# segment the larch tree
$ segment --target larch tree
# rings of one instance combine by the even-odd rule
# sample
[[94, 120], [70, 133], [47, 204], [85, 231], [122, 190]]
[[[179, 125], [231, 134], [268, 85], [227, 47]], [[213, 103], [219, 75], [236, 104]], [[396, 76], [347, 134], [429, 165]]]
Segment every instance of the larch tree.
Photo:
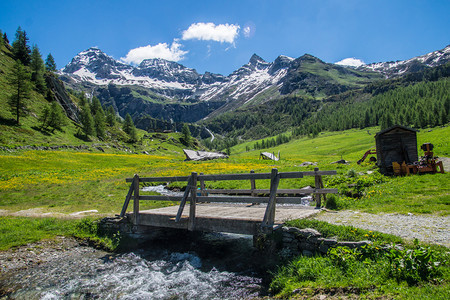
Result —
[[32, 46], [31, 59], [30, 67], [32, 72], [31, 75], [31, 79], [34, 83], [35, 81], [36, 89], [36, 90], [42, 94], [45, 92], [46, 88], [44, 77], [45, 68], [44, 63], [37, 45]]
[[185, 122], [182, 127], [181, 134], [182, 132], [182, 139], [184, 140], [184, 144], [187, 146], [190, 146], [191, 144], [191, 133], [189, 129], [189, 127]]
[[114, 106], [109, 106], [106, 112], [106, 120], [107, 124], [111, 127], [115, 126], [116, 122], [116, 116], [115, 111], [113, 107]]
[[124, 132], [128, 134], [130, 138], [130, 142], [136, 142], [138, 139], [137, 135], [137, 131], [130, 114], [128, 112], [123, 123], [123, 128]]
[[46, 70], [52, 72], [56, 72], [57, 68], [56, 64], [52, 55], [49, 53], [47, 57], [45, 62], [45, 66]]
[[95, 128], [95, 124], [93, 116], [92, 116], [89, 104], [85, 103], [82, 107], [80, 118], [81, 124], [82, 122], [83, 131], [86, 136], [86, 137], [90, 135], [92, 136], [96, 134]]
[[20, 126], [20, 117], [25, 115], [27, 107], [26, 100], [30, 99], [30, 92], [31, 88], [30, 79], [30, 75], [22, 64], [18, 59], [13, 68], [9, 81], [10, 84], [13, 88], [13, 92], [9, 99], [9, 104], [12, 112], [16, 119], [16, 123]]
[[12, 51], [16, 59], [19, 59], [24, 66], [29, 66], [31, 59], [31, 50], [28, 44], [28, 40], [29, 40], [25, 31], [21, 29], [20, 25], [16, 32], [15, 39], [12, 45]]

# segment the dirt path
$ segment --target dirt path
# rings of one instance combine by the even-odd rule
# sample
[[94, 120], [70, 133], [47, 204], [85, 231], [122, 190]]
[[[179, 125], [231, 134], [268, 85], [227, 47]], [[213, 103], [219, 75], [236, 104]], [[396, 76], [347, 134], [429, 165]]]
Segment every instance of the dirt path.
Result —
[[412, 240], [416, 238], [420, 241], [442, 245], [450, 248], [450, 216], [420, 215], [415, 215], [410, 213], [406, 215], [402, 214], [372, 214], [348, 210], [349, 211], [329, 212], [323, 212], [313, 218], [315, 219], [328, 222], [334, 224], [352, 226], [368, 230], [378, 231], [383, 233], [392, 234], [407, 239]]
[[44, 209], [46, 208], [32, 208], [30, 209], [17, 211], [3, 210], [0, 209], [0, 216], [28, 217], [38, 218], [45, 217], [63, 218], [68, 219], [78, 219], [89, 216], [93, 216], [100, 217], [108, 215], [103, 214], [99, 214], [97, 210], [92, 210], [82, 211], [71, 213], [49, 212]]

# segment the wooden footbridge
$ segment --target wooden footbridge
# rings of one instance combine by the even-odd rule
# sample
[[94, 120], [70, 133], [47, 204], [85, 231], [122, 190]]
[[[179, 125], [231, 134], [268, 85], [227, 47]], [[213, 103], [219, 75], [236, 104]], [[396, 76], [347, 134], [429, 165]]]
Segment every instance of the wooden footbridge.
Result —
[[[229, 174], [206, 175], [193, 172], [190, 176], [178, 177], [156, 177], [142, 178], [137, 175], [132, 178], [126, 179], [131, 185], [121, 212], [120, 217], [128, 216], [134, 225], [186, 229], [192, 231], [223, 232], [255, 235], [262, 232], [269, 232], [287, 220], [305, 218], [319, 211], [313, 207], [309, 206], [292, 205], [301, 203], [302, 196], [313, 193], [317, 208], [321, 207], [321, 198], [325, 199], [327, 193], [337, 193], [337, 189], [325, 189], [322, 180], [323, 175], [335, 175], [337, 171], [320, 171], [317, 167], [314, 171], [300, 172], [280, 172], [276, 169], [272, 169], [271, 173], [261, 173]], [[183, 196], [151, 195], [140, 195], [140, 183], [159, 182], [167, 182], [186, 181], [187, 185]], [[221, 180], [249, 180], [251, 189], [233, 189], [229, 190], [221, 189], [205, 189], [205, 182]], [[287, 179], [303, 178], [305, 176], [315, 176], [315, 188], [291, 189], [278, 189], [280, 180]], [[140, 201], [150, 201], [180, 201], [180, 205], [148, 210], [139, 210]], [[270, 189], [256, 189], [256, 180], [270, 180]], [[127, 208], [131, 199], [133, 199], [133, 212], [127, 214]], [[185, 210], [186, 202], [189, 202], [189, 208]], [[291, 195], [281, 197], [276, 195]]]

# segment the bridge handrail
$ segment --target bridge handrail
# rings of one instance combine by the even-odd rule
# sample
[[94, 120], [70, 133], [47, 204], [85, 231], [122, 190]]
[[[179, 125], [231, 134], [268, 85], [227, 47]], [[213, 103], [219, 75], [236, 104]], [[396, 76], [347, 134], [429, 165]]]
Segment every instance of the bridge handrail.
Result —
[[[322, 175], [336, 175], [338, 171], [320, 171], [316, 167], [314, 171], [296, 172], [280, 172], [279, 174], [277, 169], [272, 169], [272, 173], [254, 173], [228, 174], [198, 175], [195, 171], [189, 176], [155, 177], [140, 177], [136, 174], [133, 178], [127, 178], [125, 182], [132, 182], [125, 200], [120, 216], [124, 217], [130, 201], [133, 196], [133, 210], [134, 224], [139, 224], [139, 200], [146, 200], [171, 201], [180, 201], [180, 205], [175, 221], [179, 222], [186, 203], [189, 197], [190, 203], [190, 207], [188, 229], [193, 230], [195, 226], [195, 212], [196, 202], [218, 202], [241, 203], [267, 203], [266, 212], [262, 223], [262, 227], [272, 227], [274, 223], [275, 209], [276, 203], [296, 204], [300, 203], [301, 197], [277, 197], [276, 194], [314, 194], [317, 208], [321, 206], [321, 196], [326, 200], [326, 193], [337, 193], [338, 189], [325, 189], [322, 180]], [[175, 181], [188, 181], [187, 186], [183, 196], [141, 195], [139, 195], [139, 182], [173, 182]], [[250, 180], [251, 184], [251, 189], [216, 189], [206, 190], [204, 181], [217, 181], [219, 180]], [[296, 178], [303, 178], [303, 176], [315, 176], [315, 188], [291, 189], [278, 189], [279, 179]], [[256, 189], [255, 180], [271, 179], [270, 189]], [[252, 196], [208, 196], [208, 194], [249, 194]], [[257, 194], [270, 194], [265, 197], [257, 196]], [[200, 190], [197, 190], [197, 184], [200, 180]]]

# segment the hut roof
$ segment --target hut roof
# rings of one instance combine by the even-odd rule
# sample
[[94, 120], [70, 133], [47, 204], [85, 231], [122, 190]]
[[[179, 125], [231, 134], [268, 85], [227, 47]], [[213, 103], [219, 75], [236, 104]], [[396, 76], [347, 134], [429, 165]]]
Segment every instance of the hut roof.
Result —
[[222, 158], [229, 158], [226, 154], [218, 152], [219, 153], [213, 152], [199, 151], [184, 149], [183, 150], [186, 156], [186, 160], [191, 160], [195, 161], [204, 160], [208, 160]]
[[418, 130], [404, 126], [400, 125], [395, 125], [391, 127], [383, 130], [375, 134], [377, 135], [374, 136], [378, 136], [386, 133], [395, 129], [401, 129], [413, 132], [418, 132]]
[[267, 152], [263, 152], [259, 155], [266, 159], [270, 159], [276, 161], [280, 160], [279, 159], [279, 157], [277, 157], [272, 153]]

